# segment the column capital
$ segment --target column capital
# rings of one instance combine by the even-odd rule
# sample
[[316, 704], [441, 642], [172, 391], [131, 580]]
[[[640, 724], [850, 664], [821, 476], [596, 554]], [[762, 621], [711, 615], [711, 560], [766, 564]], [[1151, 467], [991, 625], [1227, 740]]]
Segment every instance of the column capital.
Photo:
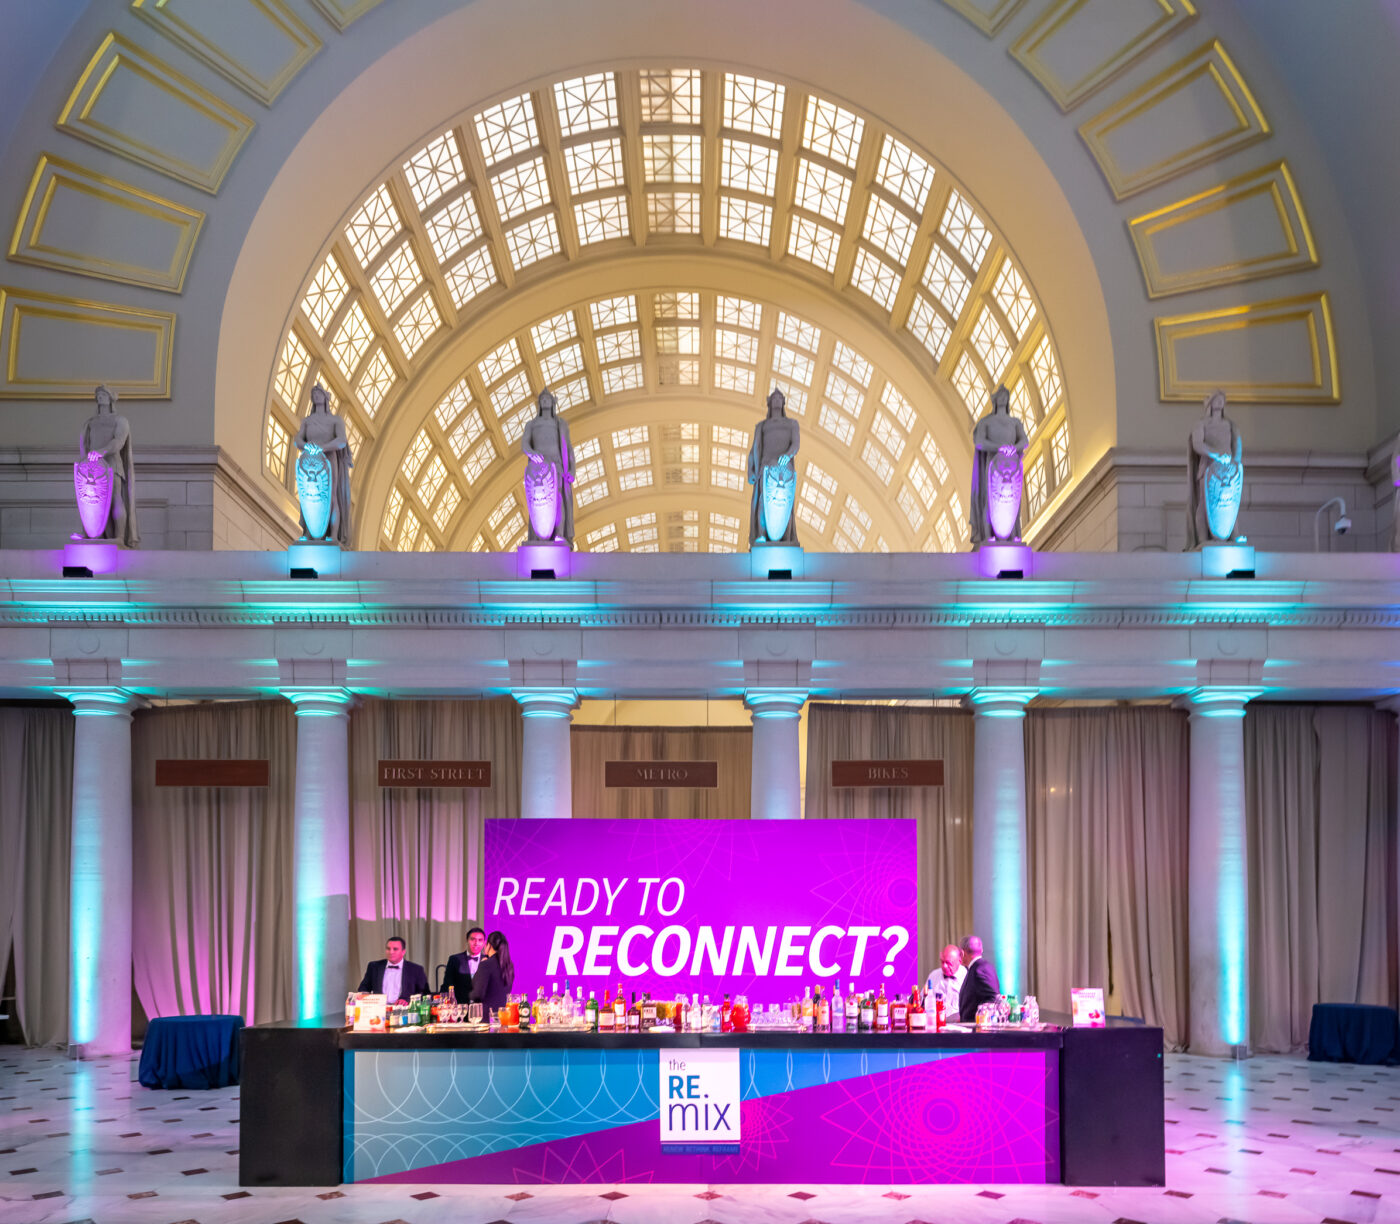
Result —
[[144, 703], [142, 698], [123, 689], [106, 687], [60, 688], [53, 690], [54, 694], [67, 700], [72, 705], [75, 716], [84, 717], [119, 717], [129, 720], [133, 709]]
[[1040, 692], [1037, 688], [1019, 688], [986, 687], [971, 689], [967, 695], [967, 701], [975, 716], [981, 718], [1023, 718], [1027, 704]]
[[350, 709], [355, 703], [355, 694], [347, 689], [335, 687], [319, 688], [283, 688], [279, 692], [294, 705], [296, 717], [347, 717]]
[[798, 719], [810, 693], [804, 688], [749, 688], [744, 690], [743, 700], [753, 719]]
[[537, 718], [570, 720], [573, 710], [578, 706], [580, 699], [578, 691], [572, 687], [542, 688], [514, 688], [510, 690], [512, 697], [520, 704], [523, 718]]
[[1267, 691], [1259, 687], [1225, 686], [1205, 686], [1190, 691], [1178, 697], [1174, 703], [1179, 708], [1187, 710], [1191, 718], [1244, 718], [1246, 704]]

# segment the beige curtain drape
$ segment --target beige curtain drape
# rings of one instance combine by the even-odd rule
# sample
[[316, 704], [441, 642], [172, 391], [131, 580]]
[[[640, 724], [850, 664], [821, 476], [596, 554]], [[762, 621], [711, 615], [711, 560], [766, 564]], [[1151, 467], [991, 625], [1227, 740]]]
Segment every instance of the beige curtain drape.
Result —
[[[354, 986], [368, 961], [383, 958], [385, 939], [396, 933], [407, 939], [409, 959], [424, 965], [431, 983], [436, 981], [435, 967], [465, 947], [465, 928], [484, 914], [482, 845], [485, 819], [519, 818], [523, 721], [514, 699], [401, 701], [368, 699], [352, 711], [350, 725], [351, 851], [351, 917], [350, 960]], [[427, 789], [379, 788], [378, 760], [483, 760], [493, 764], [490, 788]]]
[[70, 963], [68, 955], [69, 927], [73, 714], [65, 707], [17, 707], [0, 709], [0, 965], [13, 947], [16, 979], [16, 1011], [27, 1045], [66, 1045]]
[[[572, 787], [573, 816], [577, 818], [620, 819], [736, 819], [749, 816], [752, 757], [752, 730], [747, 727], [660, 727], [576, 726], [571, 729]], [[718, 786], [713, 789], [661, 788], [609, 788], [605, 786], [605, 763], [611, 761], [716, 761]]]
[[1027, 931], [1032, 986], [1043, 1008], [1069, 1011], [1071, 986], [1101, 986], [1116, 997], [1123, 1012], [1162, 1026], [1167, 1049], [1185, 1048], [1188, 1038], [1187, 847], [1189, 807], [1187, 719], [1182, 712], [1160, 707], [1029, 710], [1026, 725], [1029, 916]]
[[[137, 995], [148, 1016], [225, 1013], [242, 1015], [250, 1024], [285, 1019], [291, 1012], [294, 925], [292, 919], [295, 715], [286, 701], [207, 703], [137, 711], [133, 717], [133, 955]], [[266, 788], [156, 788], [154, 763], [159, 759], [268, 759], [270, 785]]]
[[1294, 1052], [1306, 1046], [1312, 1006], [1315, 1002], [1395, 1003], [1393, 752], [1392, 716], [1368, 707], [1261, 705], [1249, 706], [1244, 727], [1249, 850], [1251, 1041], [1260, 1052]]
[[[941, 947], [969, 933], [972, 925], [971, 836], [973, 761], [973, 721], [971, 715], [960, 710], [816, 703], [809, 705], [805, 815], [810, 819], [912, 818], [918, 822], [921, 908], [919, 938], [923, 975], [934, 967]], [[936, 759], [944, 761], [944, 786], [937, 788], [832, 788], [831, 762], [847, 760]]]

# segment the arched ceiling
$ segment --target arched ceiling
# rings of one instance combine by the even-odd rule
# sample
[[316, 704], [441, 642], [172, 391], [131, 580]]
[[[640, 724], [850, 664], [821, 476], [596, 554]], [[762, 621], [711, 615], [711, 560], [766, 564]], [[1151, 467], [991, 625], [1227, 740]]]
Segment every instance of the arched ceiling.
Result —
[[[311, 272], [283, 343], [265, 421], [264, 470], [291, 485], [290, 437], [315, 381], [326, 383], [349, 420], [359, 465], [360, 545], [410, 549], [512, 547], [523, 533], [518, 440], [541, 387], [551, 386], [570, 420], [579, 458], [578, 537], [580, 545], [654, 547], [659, 522], [678, 526], [662, 548], [732, 550], [747, 498], [742, 472], [750, 425], [770, 387], [779, 387], [805, 428], [799, 515], [809, 548], [952, 549], [967, 538], [964, 508], [969, 429], [1003, 379], [1034, 439], [1028, 466], [1032, 516], [1069, 476], [1069, 423], [1059, 362], [1044, 312], [1010, 250], [950, 173], [875, 120], [793, 82], [716, 69], [673, 67], [604, 70], [536, 84], [457, 117], [407, 153], [358, 203]], [[610, 289], [579, 300], [531, 317], [511, 308], [523, 290], [588, 262], [609, 263]], [[826, 298], [842, 322], [823, 327], [800, 304]], [[852, 331], [897, 354], [898, 378]], [[670, 277], [655, 287], [662, 254]]]

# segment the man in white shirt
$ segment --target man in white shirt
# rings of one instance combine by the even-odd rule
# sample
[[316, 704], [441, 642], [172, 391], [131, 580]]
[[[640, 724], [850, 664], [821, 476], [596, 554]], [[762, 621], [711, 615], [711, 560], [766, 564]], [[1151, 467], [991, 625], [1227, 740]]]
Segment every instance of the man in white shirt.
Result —
[[962, 954], [959, 946], [949, 944], [942, 949], [940, 965], [929, 975], [927, 982], [927, 997], [924, 1008], [932, 1014], [937, 994], [941, 988], [944, 998], [944, 1014], [946, 1020], [955, 1021], [959, 1018], [959, 994], [967, 972], [962, 963]]
[[425, 971], [422, 966], [405, 959], [406, 943], [401, 936], [393, 935], [386, 942], [386, 959], [370, 962], [359, 988], [361, 992], [383, 994], [389, 1003], [408, 1001], [414, 994], [428, 994], [428, 985]]

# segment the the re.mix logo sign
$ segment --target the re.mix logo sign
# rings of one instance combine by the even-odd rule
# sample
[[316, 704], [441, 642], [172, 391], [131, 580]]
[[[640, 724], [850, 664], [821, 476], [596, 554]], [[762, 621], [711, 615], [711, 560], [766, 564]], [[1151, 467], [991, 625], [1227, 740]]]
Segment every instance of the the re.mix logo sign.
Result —
[[741, 1137], [740, 1050], [677, 1050], [659, 1052], [660, 1140], [665, 1151], [691, 1153], [699, 1152], [737, 1153]]

